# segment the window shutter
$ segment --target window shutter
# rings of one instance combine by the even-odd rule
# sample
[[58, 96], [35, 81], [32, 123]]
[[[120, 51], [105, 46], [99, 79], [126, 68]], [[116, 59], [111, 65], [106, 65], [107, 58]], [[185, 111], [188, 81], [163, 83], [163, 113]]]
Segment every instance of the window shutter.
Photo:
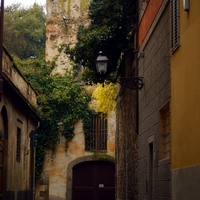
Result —
[[171, 52], [173, 53], [179, 46], [179, 33], [180, 35], [179, 30], [179, 1], [177, 0], [171, 0]]

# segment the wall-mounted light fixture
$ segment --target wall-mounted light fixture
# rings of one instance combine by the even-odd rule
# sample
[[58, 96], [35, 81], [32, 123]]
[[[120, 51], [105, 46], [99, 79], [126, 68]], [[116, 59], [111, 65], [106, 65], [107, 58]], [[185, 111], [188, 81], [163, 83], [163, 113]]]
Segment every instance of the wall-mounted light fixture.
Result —
[[[119, 77], [115, 78], [107, 78], [106, 80], [110, 82], [117, 83], [118, 83], [123, 86], [127, 87], [131, 89], [137, 90], [142, 89], [144, 85], [143, 81], [143, 77]], [[102, 76], [106, 74], [107, 71], [108, 59], [106, 56], [105, 57], [101, 51], [100, 51], [98, 56], [96, 60], [95, 61], [96, 65], [97, 73], [101, 74]]]
[[187, 12], [189, 11], [189, 6], [190, 8], [189, 4], [189, 0], [183, 0], [183, 5], [184, 11], [188, 11]]

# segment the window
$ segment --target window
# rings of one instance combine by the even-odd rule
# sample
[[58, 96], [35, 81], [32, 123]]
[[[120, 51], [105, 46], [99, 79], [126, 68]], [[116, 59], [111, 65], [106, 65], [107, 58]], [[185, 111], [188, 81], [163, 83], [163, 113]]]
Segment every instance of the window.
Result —
[[160, 138], [160, 159], [169, 158], [170, 158], [170, 148], [171, 150], [170, 135], [171, 130], [170, 121], [170, 115], [169, 102], [165, 107], [160, 110], [160, 131], [161, 129]]
[[107, 116], [104, 114], [98, 114], [96, 115], [92, 115], [91, 118], [91, 124], [90, 135], [87, 139], [86, 137], [86, 150], [99, 150], [97, 151], [107, 150]]
[[16, 161], [19, 162], [20, 162], [20, 158], [21, 146], [21, 129], [19, 128], [17, 128], [17, 136], [16, 151]]
[[171, 52], [173, 53], [179, 46], [179, 35], [180, 37], [179, 28], [179, 1], [177, 0], [171, 0]]

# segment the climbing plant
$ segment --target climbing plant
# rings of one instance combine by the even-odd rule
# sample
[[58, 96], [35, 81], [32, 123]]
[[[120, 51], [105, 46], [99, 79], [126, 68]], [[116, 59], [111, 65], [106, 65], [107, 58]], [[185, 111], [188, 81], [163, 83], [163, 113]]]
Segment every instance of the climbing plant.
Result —
[[115, 110], [116, 108], [116, 94], [117, 96], [116, 88], [116, 84], [111, 83], [109, 84], [105, 84], [103, 85], [99, 84], [92, 94], [92, 96], [94, 99], [95, 100], [90, 103], [90, 107], [96, 111], [98, 113], [104, 113], [108, 115], [109, 115], [110, 112]]
[[107, 0], [92, 0], [89, 6], [89, 16], [90, 22], [89, 26], [80, 25], [77, 34], [77, 42], [74, 48], [69, 45], [66, 49], [66, 53], [70, 55], [72, 60], [78, 65], [82, 64], [85, 68], [83, 76], [84, 81], [89, 84], [101, 82], [101, 78], [96, 72], [95, 65], [95, 61], [99, 51], [103, 51], [109, 59], [108, 68], [108, 76], [115, 72], [118, 65], [118, 61], [121, 59], [121, 55], [126, 53], [134, 48], [134, 44], [132, 40], [131, 41], [132, 32], [137, 22], [137, 1], [129, 0], [117, 0], [113, 1]]
[[45, 62], [34, 60], [29, 60], [29, 61], [18, 64], [25, 75], [32, 84], [38, 93], [38, 108], [40, 112], [41, 120], [40, 126], [38, 129], [38, 134], [39, 136], [37, 149], [36, 154], [36, 177], [39, 178], [43, 168], [43, 164], [45, 153], [45, 149], [49, 149], [54, 152], [58, 143], [60, 138], [59, 134], [60, 130], [68, 143], [73, 137], [75, 132], [73, 132], [75, 123], [80, 119], [84, 120], [83, 121], [83, 127], [86, 139], [89, 135], [90, 123], [90, 117], [93, 111], [88, 106], [90, 99], [90, 95], [86, 92], [85, 88], [79, 85], [76, 79], [75, 75], [76, 73], [72, 70], [67, 72], [63, 75], [56, 74], [52, 74], [52, 70], [54, 67], [54, 62], [47, 66]]

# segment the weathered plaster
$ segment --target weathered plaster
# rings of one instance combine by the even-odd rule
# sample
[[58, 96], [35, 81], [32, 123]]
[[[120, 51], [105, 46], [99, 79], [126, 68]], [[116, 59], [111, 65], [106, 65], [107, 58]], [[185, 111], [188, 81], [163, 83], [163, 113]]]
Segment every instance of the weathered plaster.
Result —
[[[107, 151], [101, 155], [97, 155], [93, 156], [93, 153], [85, 151], [85, 140], [82, 121], [80, 120], [75, 124], [74, 137], [68, 144], [68, 148], [66, 149], [67, 142], [63, 136], [60, 137], [60, 142], [56, 149], [55, 154], [52, 159], [51, 153], [47, 152], [45, 159], [43, 172], [44, 176], [42, 181], [36, 185], [37, 190], [36, 199], [45, 199], [45, 195], [49, 197], [50, 200], [61, 200], [68, 199], [67, 195], [71, 194], [72, 180], [68, 177], [72, 177], [72, 168], [70, 168], [75, 161], [82, 162], [87, 161], [89, 156], [90, 159], [97, 160], [107, 159], [114, 160], [115, 152], [115, 112], [112, 112], [108, 119], [108, 132]], [[67, 56], [62, 49], [67, 44], [75, 45], [76, 40], [76, 35], [78, 27], [81, 24], [87, 25], [89, 21], [87, 15], [87, 7], [90, 0], [69, 0], [65, 1], [59, 0], [47, 0], [47, 14], [46, 37], [47, 37], [46, 44], [46, 61], [51, 61], [55, 60], [57, 66], [54, 71], [62, 74], [67, 69], [71, 68], [71, 64]], [[49, 173], [49, 177], [45, 177], [45, 173]], [[43, 198], [40, 194], [41, 192], [45, 194]]]

